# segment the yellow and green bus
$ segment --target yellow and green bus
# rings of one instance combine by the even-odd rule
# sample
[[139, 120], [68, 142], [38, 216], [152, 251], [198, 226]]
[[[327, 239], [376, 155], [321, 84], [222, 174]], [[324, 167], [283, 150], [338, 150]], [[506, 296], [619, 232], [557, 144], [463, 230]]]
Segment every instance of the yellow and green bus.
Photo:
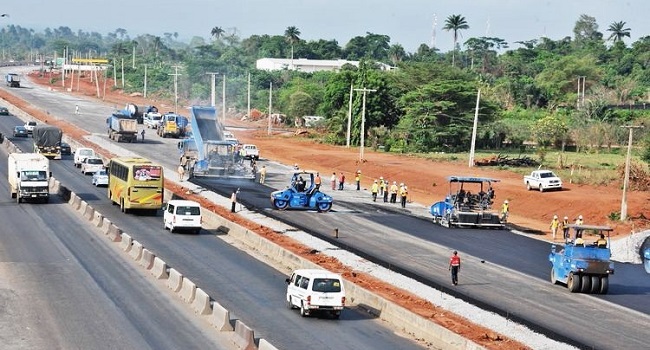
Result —
[[124, 158], [112, 158], [108, 165], [108, 197], [115, 204], [119, 205], [122, 212], [126, 213], [133, 209], [155, 211], [162, 208], [164, 189], [164, 180], [163, 167], [148, 160], [143, 158]]

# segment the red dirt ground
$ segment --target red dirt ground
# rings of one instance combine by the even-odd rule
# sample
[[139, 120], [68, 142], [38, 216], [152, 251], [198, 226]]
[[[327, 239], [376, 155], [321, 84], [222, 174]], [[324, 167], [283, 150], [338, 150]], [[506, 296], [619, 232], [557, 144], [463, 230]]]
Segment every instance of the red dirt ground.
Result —
[[[649, 226], [649, 222], [641, 215], [650, 211], [650, 192], [628, 192], [628, 215], [634, 219], [624, 223], [607, 221], [608, 214], [620, 210], [621, 196], [621, 186], [617, 183], [606, 186], [596, 186], [567, 184], [564, 191], [544, 193], [526, 191], [520, 175], [510, 172], [487, 168], [468, 168], [466, 164], [425, 160], [414, 156], [387, 154], [365, 149], [365, 162], [358, 162], [360, 150], [321, 144], [307, 138], [297, 136], [293, 133], [276, 132], [269, 136], [266, 132], [266, 123], [243, 122], [233, 117], [225, 124], [258, 128], [251, 131], [237, 133], [237, 137], [243, 142], [256, 144], [264, 157], [288, 164], [298, 163], [302, 168], [318, 170], [325, 174], [345, 172], [347, 179], [352, 180], [357, 169], [362, 171], [362, 184], [366, 187], [375, 179], [381, 176], [392, 181], [403, 182], [409, 187], [409, 200], [427, 205], [444, 198], [448, 190], [445, 178], [450, 175], [466, 175], [494, 177], [501, 180], [495, 187], [498, 201], [509, 199], [511, 213], [509, 221], [513, 224], [536, 231], [538, 237], [550, 240], [549, 224], [553, 215], [568, 216], [571, 220], [582, 214], [586, 223], [612, 226], [619, 237]], [[270, 229], [232, 214], [227, 210], [190, 195], [207, 207], [222, 216], [240, 224], [330, 270], [339, 272], [352, 281], [373, 291], [489, 349], [526, 349], [526, 346], [436, 307], [425, 300], [366, 275], [352, 271], [334, 259], [308, 253], [310, 249], [288, 238], [273, 233]], [[125, 95], [119, 90], [107, 91], [104, 101], [122, 106], [128, 102], [143, 105], [153, 104], [162, 108], [164, 101], [146, 100], [136, 95]], [[11, 95], [0, 93], [2, 97], [40, 119], [52, 123], [52, 118]], [[87, 80], [82, 78], [79, 90], [70, 93], [95, 97], [95, 86]], [[54, 121], [69, 135], [80, 141], [84, 132], [64, 122]], [[50, 78], [31, 74], [31, 80], [61, 91], [60, 85], [50, 85]], [[185, 194], [184, 188], [171, 184], [165, 184], [180, 194]]]

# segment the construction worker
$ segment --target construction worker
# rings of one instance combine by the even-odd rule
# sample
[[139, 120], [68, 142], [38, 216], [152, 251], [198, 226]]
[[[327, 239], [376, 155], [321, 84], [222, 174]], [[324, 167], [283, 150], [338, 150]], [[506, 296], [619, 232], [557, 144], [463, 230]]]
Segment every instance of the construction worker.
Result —
[[565, 241], [569, 239], [569, 229], [568, 225], [570, 224], [569, 220], [570, 219], [566, 216], [565, 215], [561, 223], [560, 222], [560, 226], [563, 232], [563, 236]]
[[384, 183], [383, 175], [379, 180], [379, 195], [383, 197], [384, 187], [385, 181]]
[[185, 170], [182, 164], [180, 165], [179, 165], [177, 169], [179, 180], [180, 181], [182, 182], [184, 180]]
[[259, 182], [260, 184], [264, 184], [266, 175], [266, 170], [267, 172], [265, 165], [263, 165], [260, 171], [260, 177]]
[[554, 215], [552, 220], [550, 226], [551, 231], [553, 240], [555, 240], [558, 229], [560, 223], [557, 215]]
[[607, 246], [607, 241], [605, 238], [604, 234], [601, 233], [599, 238], [595, 243], [598, 248], [606, 248]]
[[390, 195], [391, 195], [390, 199], [390, 203], [396, 204], [396, 201], [398, 191], [398, 187], [396, 181], [394, 181], [390, 188]]
[[508, 218], [509, 212], [509, 203], [507, 199], [503, 202], [501, 213], [501, 221], [504, 223], [506, 223]]
[[403, 185], [400, 190], [401, 202], [402, 209], [403, 208], [405, 208], [407, 200], [408, 193], [408, 189], [406, 185]]
[[321, 183], [322, 181], [320, 176], [319, 173], [316, 173], [316, 175], [314, 181], [315, 188], [314, 191], [318, 191], [320, 189]]
[[356, 190], [358, 191], [360, 190], [360, 186], [361, 172], [362, 171], [358, 170], [355, 175]]
[[376, 180], [374, 180], [373, 185], [372, 183], [371, 190], [372, 198], [373, 202], [376, 202], [376, 200], [379, 189], [378, 181]]
[[234, 189], [231, 196], [231, 212], [234, 213], [236, 212], [237, 196], [238, 191], [239, 193], [239, 189]]
[[449, 271], [451, 271], [451, 277], [453, 286], [454, 285], [458, 285], [458, 274], [460, 270], [461, 266], [461, 260], [459, 256], [458, 255], [457, 251], [453, 251], [453, 253], [450, 259], [449, 266]]
[[388, 190], [388, 185], [389, 181], [387, 180], [384, 181], [383, 190], [383, 202], [386, 203], [388, 202], [388, 194], [389, 194]]
[[577, 219], [575, 221], [575, 225], [583, 225], [583, 216], [581, 215], [579, 215]]
[[332, 190], [336, 190], [336, 187], [337, 177], [335, 172], [333, 172], [333, 173], [330, 180], [331, 182], [331, 188]]

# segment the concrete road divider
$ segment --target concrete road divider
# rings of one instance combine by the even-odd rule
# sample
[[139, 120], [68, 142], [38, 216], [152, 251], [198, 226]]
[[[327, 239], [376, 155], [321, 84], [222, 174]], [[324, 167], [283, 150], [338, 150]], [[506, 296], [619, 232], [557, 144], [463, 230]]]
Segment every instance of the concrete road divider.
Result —
[[193, 309], [200, 315], [208, 315], [211, 313], [210, 298], [208, 294], [200, 288], [196, 288], [194, 300], [192, 304]]
[[128, 253], [132, 248], [132, 244], [133, 242], [132, 238], [129, 234], [122, 232], [121, 237], [121, 241], [120, 246], [122, 250]]
[[86, 208], [88, 205], [87, 201], [81, 200], [77, 209], [82, 215], [85, 213]]
[[188, 278], [184, 278], [182, 284], [181, 289], [179, 293], [180, 298], [187, 303], [191, 305], [195, 298], [196, 289], [197, 289], [195, 284], [190, 280]]
[[141, 243], [135, 240], [132, 240], [131, 249], [128, 251], [130, 256], [136, 261], [139, 261], [142, 255], [143, 247]]
[[104, 234], [107, 235], [109, 234], [109, 230], [112, 223], [109, 218], [104, 218], [102, 221], [102, 225], [101, 229]]
[[246, 350], [252, 350], [257, 349], [254, 340], [254, 333], [252, 329], [239, 320], [235, 320], [235, 336], [234, 340], [236, 345], [241, 349]]
[[60, 181], [54, 179], [53, 183], [52, 183], [50, 188], [51, 192], [58, 194], [60, 190]]
[[276, 346], [271, 345], [268, 341], [264, 339], [260, 339], [258, 349], [261, 350], [280, 350], [275, 347]]
[[229, 311], [217, 302], [215, 300], [212, 304], [212, 313], [208, 319], [209, 323], [213, 325], [217, 330], [222, 331], [234, 331], [232, 324], [230, 322], [230, 316]]
[[102, 227], [104, 218], [102, 214], [95, 210], [92, 221], [93, 225], [94, 225], [97, 227]]
[[95, 211], [93, 207], [88, 204], [87, 204], [84, 210], [83, 214], [84, 218], [85, 218], [90, 221], [91, 220], [93, 220], [94, 215]]
[[140, 263], [138, 264], [148, 270], [152, 268], [155, 256], [152, 252], [145, 248], [142, 251], [141, 257], [138, 262]]
[[123, 239], [122, 238], [123, 231], [112, 223], [108, 224], [108, 228], [107, 235], [110, 240], [114, 242], [119, 242]]
[[70, 194], [70, 198], [68, 202], [73, 208], [75, 210], [77, 210], [79, 206], [80, 200], [80, 199], [76, 194], [76, 193], [71, 191]]
[[163, 260], [158, 257], [154, 257], [153, 262], [153, 266], [151, 269], [151, 274], [157, 279], [168, 279], [169, 275], [167, 271], [167, 265]]
[[167, 285], [173, 292], [177, 292], [180, 291], [183, 284], [183, 275], [181, 274], [176, 270], [172, 268], [170, 268], [169, 272], [169, 276], [167, 280]]

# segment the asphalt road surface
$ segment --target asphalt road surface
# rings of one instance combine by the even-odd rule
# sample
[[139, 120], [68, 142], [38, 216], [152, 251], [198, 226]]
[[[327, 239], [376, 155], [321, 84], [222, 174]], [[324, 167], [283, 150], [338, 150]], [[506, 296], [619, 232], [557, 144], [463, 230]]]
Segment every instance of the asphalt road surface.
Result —
[[[549, 244], [501, 230], [484, 230], [446, 229], [433, 225], [430, 221], [412, 217], [372, 204], [351, 200], [346, 203], [345, 196], [335, 197], [335, 210], [326, 214], [302, 211], [279, 212], [270, 209], [269, 193], [274, 188], [284, 188], [288, 183], [287, 168], [265, 161], [269, 170], [267, 187], [244, 181], [240, 183], [208, 181], [201, 184], [213, 186], [223, 193], [229, 193], [235, 185], [242, 188], [239, 198], [246, 205], [322, 237], [329, 237], [336, 226], [342, 234], [337, 244], [428, 284], [442, 289], [476, 304], [521, 321], [555, 338], [566, 340], [579, 345], [606, 349], [643, 348], [650, 334], [650, 281], [640, 265], [616, 264], [616, 273], [610, 280], [610, 293], [604, 296], [571, 294], [562, 286], [552, 286], [549, 282], [550, 264], [548, 260]], [[68, 118], [84, 129], [103, 136], [105, 132], [104, 120], [111, 107], [101, 106], [94, 113], [94, 108], [98, 103], [47, 91], [27, 88], [10, 90], [55, 116]], [[120, 144], [120, 146], [162, 163], [171, 169], [176, 165], [175, 140], [152, 137], [143, 144]], [[449, 252], [452, 248], [461, 251], [468, 261], [477, 261], [476, 265], [464, 265], [462, 287], [450, 291], [446, 267]], [[76, 103], [82, 105], [82, 116], [75, 116], [65, 108]]]
[[0, 223], [0, 302], [2, 313], [0, 320], [0, 340], [2, 349], [156, 349], [207, 348], [232, 349], [232, 343], [229, 339], [225, 346], [219, 345], [214, 329], [200, 322], [191, 312], [186, 312], [180, 302], [160, 292], [152, 282], [141, 275], [138, 269], [128, 263], [106, 244], [96, 242], [103, 239], [93, 228], [58, 197], [52, 197], [49, 204], [16, 203], [9, 195], [7, 179], [7, 155], [3, 148], [0, 158], [5, 159], [0, 164]]
[[[303, 349], [307, 348], [328, 349], [421, 349], [422, 346], [395, 331], [363, 310], [354, 307], [346, 309], [339, 320], [323, 317], [301, 318], [296, 310], [290, 310], [285, 306], [286, 278], [289, 271], [280, 272], [235, 247], [206, 230], [198, 235], [173, 234], [163, 229], [161, 212], [154, 216], [131, 214], [125, 215], [107, 199], [106, 188], [91, 186], [91, 175], [84, 176], [74, 165], [70, 156], [64, 156], [62, 160], [51, 161], [51, 170], [59, 181], [154, 253], [191, 280], [231, 312], [231, 317], [239, 319], [255, 330], [255, 335], [265, 339], [280, 349]], [[29, 147], [31, 138], [11, 140], [25, 150]], [[0, 121], [0, 131], [5, 132], [12, 121]]]

